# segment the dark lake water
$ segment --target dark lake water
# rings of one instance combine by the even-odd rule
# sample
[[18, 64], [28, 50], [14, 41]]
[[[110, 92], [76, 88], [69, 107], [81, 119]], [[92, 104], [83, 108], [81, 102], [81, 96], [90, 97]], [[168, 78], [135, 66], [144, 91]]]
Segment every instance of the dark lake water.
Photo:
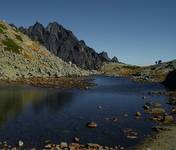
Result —
[[[142, 106], [147, 102], [159, 102], [164, 105], [167, 110], [166, 97], [155, 95], [150, 96], [146, 93], [150, 91], [165, 91], [165, 88], [160, 84], [138, 83], [126, 78], [119, 78], [100, 76], [95, 76], [93, 82], [97, 84], [97, 86], [87, 90], [80, 90], [76, 89], [68, 90], [64, 90], [40, 88], [18, 85], [0, 85], [0, 142], [5, 140], [12, 144], [17, 143], [18, 140], [22, 140], [27, 145], [40, 147], [46, 140], [50, 140], [54, 143], [58, 143], [62, 141], [71, 142], [74, 137], [79, 137], [81, 143], [97, 143], [111, 146], [119, 144], [126, 147], [131, 147], [141, 140], [146, 135], [151, 133], [151, 128], [154, 124], [154, 123], [145, 119], [146, 114], [139, 120], [135, 118], [136, 111], [144, 112]], [[139, 139], [135, 140], [126, 139], [122, 132], [122, 128], [131, 128], [139, 133]], [[95, 121], [98, 125], [97, 129], [90, 129], [85, 126], [88, 121]], [[120, 118], [118, 122], [114, 122], [110, 120], [106, 120], [105, 118], [111, 118], [116, 117]], [[123, 116], [124, 113], [129, 113], [128, 117]], [[142, 99], [143, 96], [147, 96], [147, 99]], [[101, 110], [96, 107], [102, 106]]]

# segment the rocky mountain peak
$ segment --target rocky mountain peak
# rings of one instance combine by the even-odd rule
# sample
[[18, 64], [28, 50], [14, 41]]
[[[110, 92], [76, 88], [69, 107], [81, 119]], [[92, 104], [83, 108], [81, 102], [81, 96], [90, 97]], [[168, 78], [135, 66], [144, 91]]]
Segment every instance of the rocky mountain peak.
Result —
[[105, 62], [110, 62], [111, 60], [108, 56], [106, 52], [103, 52], [99, 54], [93, 49], [87, 46], [85, 42], [82, 40], [78, 40], [76, 36], [72, 33], [72, 31], [66, 29], [61, 25], [56, 22], [53, 22], [48, 24], [46, 28], [42, 26], [39, 22], [30, 27], [25, 29], [23, 28], [19, 28], [22, 32], [28, 35], [31, 39], [39, 41], [42, 44], [50, 51], [54, 54], [62, 59], [67, 62], [71, 62], [82, 68], [87, 69], [98, 69]]

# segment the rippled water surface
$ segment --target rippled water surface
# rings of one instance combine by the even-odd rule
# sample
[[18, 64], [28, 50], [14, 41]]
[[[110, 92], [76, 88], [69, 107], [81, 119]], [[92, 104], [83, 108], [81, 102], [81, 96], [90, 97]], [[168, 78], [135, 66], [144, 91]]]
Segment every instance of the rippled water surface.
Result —
[[[74, 137], [79, 137], [82, 144], [89, 142], [112, 146], [113, 145], [121, 145], [127, 147], [132, 146], [139, 142], [143, 137], [151, 132], [151, 127], [155, 124], [145, 119], [146, 114], [143, 114], [142, 119], [135, 119], [135, 112], [138, 111], [143, 112], [142, 106], [147, 102], [153, 101], [159, 102], [167, 107], [170, 107], [165, 104], [166, 97], [162, 96], [150, 96], [146, 93], [150, 91], [163, 91], [165, 90], [163, 86], [159, 84], [144, 84], [135, 82], [127, 78], [119, 78], [100, 76], [95, 76], [93, 82], [97, 84], [97, 86], [87, 90], [80, 90], [74, 89], [61, 91], [57, 89], [36, 88], [32, 87], [15, 85], [0, 85], [0, 139], [1, 141], [5, 140], [12, 144], [17, 143], [18, 140], [23, 140], [26, 145], [41, 147], [46, 140], [51, 140], [54, 144], [63, 141], [72, 142]], [[123, 128], [131, 128], [139, 133], [139, 139], [135, 140], [130, 140], [125, 138], [122, 131]], [[85, 126], [88, 121], [95, 121], [99, 126], [95, 129], [90, 129]], [[113, 117], [118, 117], [120, 121], [116, 122], [104, 118], [111, 118]], [[143, 96], [148, 96], [146, 100], [142, 99]], [[123, 116], [124, 113], [128, 113], [128, 117]], [[98, 106], [102, 106], [102, 109], [98, 109]]]

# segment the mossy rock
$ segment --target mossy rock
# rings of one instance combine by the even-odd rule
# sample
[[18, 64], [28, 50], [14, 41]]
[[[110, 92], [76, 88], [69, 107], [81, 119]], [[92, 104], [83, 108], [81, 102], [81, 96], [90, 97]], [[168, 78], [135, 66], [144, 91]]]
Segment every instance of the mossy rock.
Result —
[[20, 49], [23, 49], [15, 43], [12, 39], [8, 38], [7, 39], [2, 41], [2, 43], [6, 46], [5, 49], [7, 51], [11, 51], [15, 53], [19, 53], [18, 54], [20, 53]]

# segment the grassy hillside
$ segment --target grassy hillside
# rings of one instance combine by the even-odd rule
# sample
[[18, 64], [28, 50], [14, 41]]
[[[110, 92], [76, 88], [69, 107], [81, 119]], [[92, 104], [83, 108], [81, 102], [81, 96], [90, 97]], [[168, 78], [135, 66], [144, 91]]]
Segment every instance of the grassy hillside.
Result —
[[168, 73], [176, 69], [176, 60], [172, 60], [174, 61], [166, 62], [156, 65], [152, 65], [143, 67], [130, 65], [119, 63], [107, 63], [102, 66], [100, 70], [103, 73], [107, 75], [120, 76], [130, 76], [136, 79], [144, 81], [148, 81], [159, 82], [164, 80]]

